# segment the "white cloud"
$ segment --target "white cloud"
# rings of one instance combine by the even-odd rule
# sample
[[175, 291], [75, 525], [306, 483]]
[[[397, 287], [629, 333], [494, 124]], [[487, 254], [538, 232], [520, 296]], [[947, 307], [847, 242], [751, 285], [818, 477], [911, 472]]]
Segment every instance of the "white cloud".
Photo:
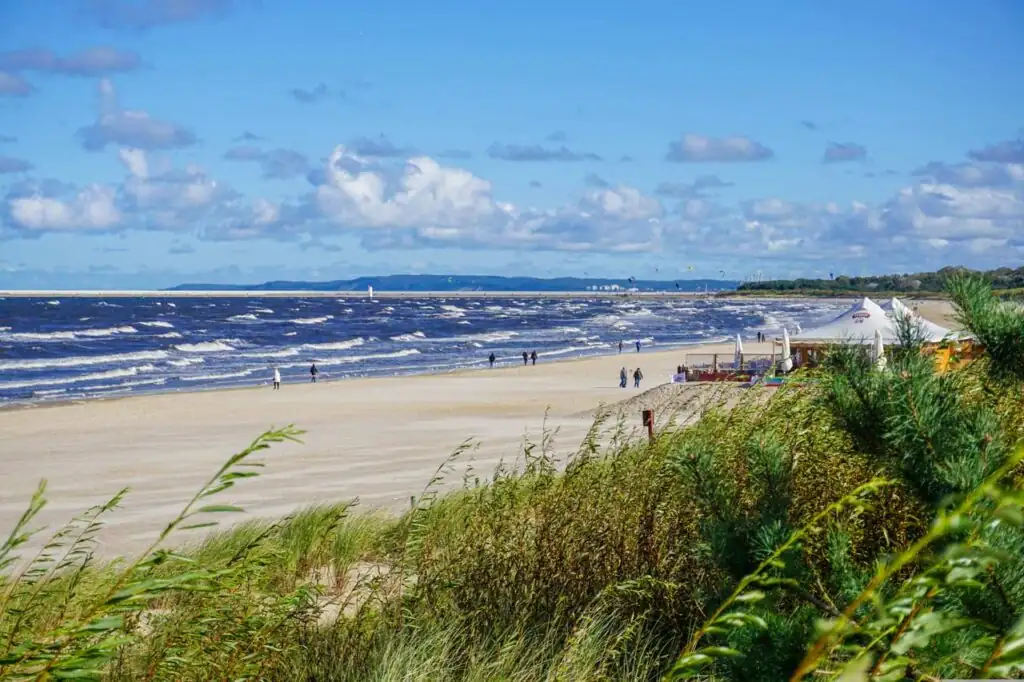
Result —
[[93, 124], [81, 128], [76, 132], [84, 148], [91, 151], [101, 150], [110, 145], [116, 145], [147, 150], [181, 148], [194, 144], [197, 140], [192, 132], [177, 124], [157, 119], [143, 111], [122, 109], [118, 106], [115, 89], [110, 79], [101, 79], [98, 88], [100, 100], [100, 115]]
[[491, 197], [491, 184], [464, 170], [443, 167], [428, 157], [418, 157], [407, 160], [399, 178], [392, 181], [381, 171], [371, 168], [364, 159], [348, 152], [344, 146], [338, 146], [330, 156], [325, 173], [325, 184], [318, 187], [315, 193], [316, 205], [325, 217], [333, 221], [353, 228], [372, 227], [419, 227], [424, 228], [459, 227], [475, 221], [486, 221], [503, 212]]
[[116, 192], [114, 188], [91, 184], [69, 200], [65, 200], [37, 195], [12, 199], [9, 203], [10, 216], [15, 225], [30, 231], [105, 230], [115, 227], [120, 223], [122, 216], [115, 204]]

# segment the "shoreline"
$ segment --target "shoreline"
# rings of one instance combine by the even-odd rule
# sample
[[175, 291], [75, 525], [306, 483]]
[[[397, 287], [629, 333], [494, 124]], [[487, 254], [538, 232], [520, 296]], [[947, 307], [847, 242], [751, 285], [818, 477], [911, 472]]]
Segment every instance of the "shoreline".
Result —
[[[256, 391], [269, 388], [270, 383], [269, 379], [257, 384], [183, 387], [162, 390], [158, 388], [118, 394], [39, 400], [12, 401], [0, 404], [0, 412], [47, 409], [98, 402], [111, 402], [150, 398], [155, 396], [174, 395], [186, 396], [201, 393]], [[497, 363], [493, 368], [486, 366], [487, 361], [486, 357], [474, 366], [459, 366], [443, 369], [412, 370], [404, 373], [387, 373], [353, 376], [323, 379], [317, 382], [318, 385], [329, 385], [344, 382], [390, 379], [418, 379], [481, 372], [489, 373], [519, 369], [525, 366], [518, 362], [518, 358]], [[696, 352], [705, 347], [732, 343], [729, 339], [711, 340], [645, 345], [645, 351], [639, 355], [659, 354], [691, 349]], [[625, 355], [637, 355], [625, 351], [618, 353], [613, 345], [607, 352], [603, 351], [578, 355], [561, 354], [556, 356], [549, 356], [539, 353], [538, 364], [547, 365], [580, 362], [596, 358]], [[309, 381], [291, 381], [282, 383], [287, 386], [306, 385]]]

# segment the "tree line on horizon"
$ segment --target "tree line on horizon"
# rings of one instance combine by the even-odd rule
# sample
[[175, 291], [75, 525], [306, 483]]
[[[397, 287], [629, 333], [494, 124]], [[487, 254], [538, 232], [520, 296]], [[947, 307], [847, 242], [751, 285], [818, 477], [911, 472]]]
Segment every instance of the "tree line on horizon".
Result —
[[962, 266], [948, 266], [934, 272], [856, 277], [841, 275], [826, 279], [800, 278], [789, 280], [772, 280], [743, 283], [738, 287], [738, 291], [789, 291], [882, 292], [894, 292], [907, 293], [924, 292], [939, 293], [945, 291], [949, 281], [957, 275], [978, 274], [996, 290], [1003, 290], [1024, 288], [1024, 267], [1013, 268], [1005, 267], [987, 271], [975, 271]]

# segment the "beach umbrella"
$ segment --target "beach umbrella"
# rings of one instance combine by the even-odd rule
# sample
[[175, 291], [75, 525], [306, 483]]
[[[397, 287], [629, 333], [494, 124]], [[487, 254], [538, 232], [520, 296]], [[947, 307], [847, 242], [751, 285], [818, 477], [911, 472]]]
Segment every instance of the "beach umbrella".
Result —
[[791, 357], [790, 340], [788, 330], [783, 326], [782, 333], [782, 358], [780, 367], [783, 372], [789, 372], [793, 367], [793, 362]]
[[735, 365], [738, 370], [742, 362], [743, 346], [741, 337], [738, 332], [736, 335], [736, 339], [734, 357]]
[[880, 370], [884, 369], [886, 365], [886, 358], [884, 354], [884, 347], [881, 329], [876, 329], [874, 333], [874, 339], [871, 354], [872, 363]]

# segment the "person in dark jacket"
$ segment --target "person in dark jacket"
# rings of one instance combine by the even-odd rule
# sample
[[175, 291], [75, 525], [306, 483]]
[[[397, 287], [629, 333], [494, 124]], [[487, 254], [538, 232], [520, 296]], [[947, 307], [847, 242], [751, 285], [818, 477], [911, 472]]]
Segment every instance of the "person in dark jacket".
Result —
[[619, 384], [620, 388], [626, 388], [627, 386], [628, 376], [626, 368], [622, 367], [620, 370], [619, 378], [620, 380]]
[[316, 367], [315, 363], [310, 366], [311, 383], [316, 383], [319, 372], [318, 368]]
[[492, 352], [491, 352], [488, 358], [489, 363], [490, 367], [492, 367], [493, 369], [496, 359], [496, 355]]
[[525, 351], [523, 351], [522, 355], [524, 366], [528, 364], [529, 358], [529, 354]]
[[536, 365], [537, 359], [537, 353], [536, 351], [532, 351], [530, 356], [531, 362], [532, 365]]
[[634, 387], [639, 388], [643, 376], [642, 372], [640, 368], [636, 368], [633, 374], [634, 382]]

